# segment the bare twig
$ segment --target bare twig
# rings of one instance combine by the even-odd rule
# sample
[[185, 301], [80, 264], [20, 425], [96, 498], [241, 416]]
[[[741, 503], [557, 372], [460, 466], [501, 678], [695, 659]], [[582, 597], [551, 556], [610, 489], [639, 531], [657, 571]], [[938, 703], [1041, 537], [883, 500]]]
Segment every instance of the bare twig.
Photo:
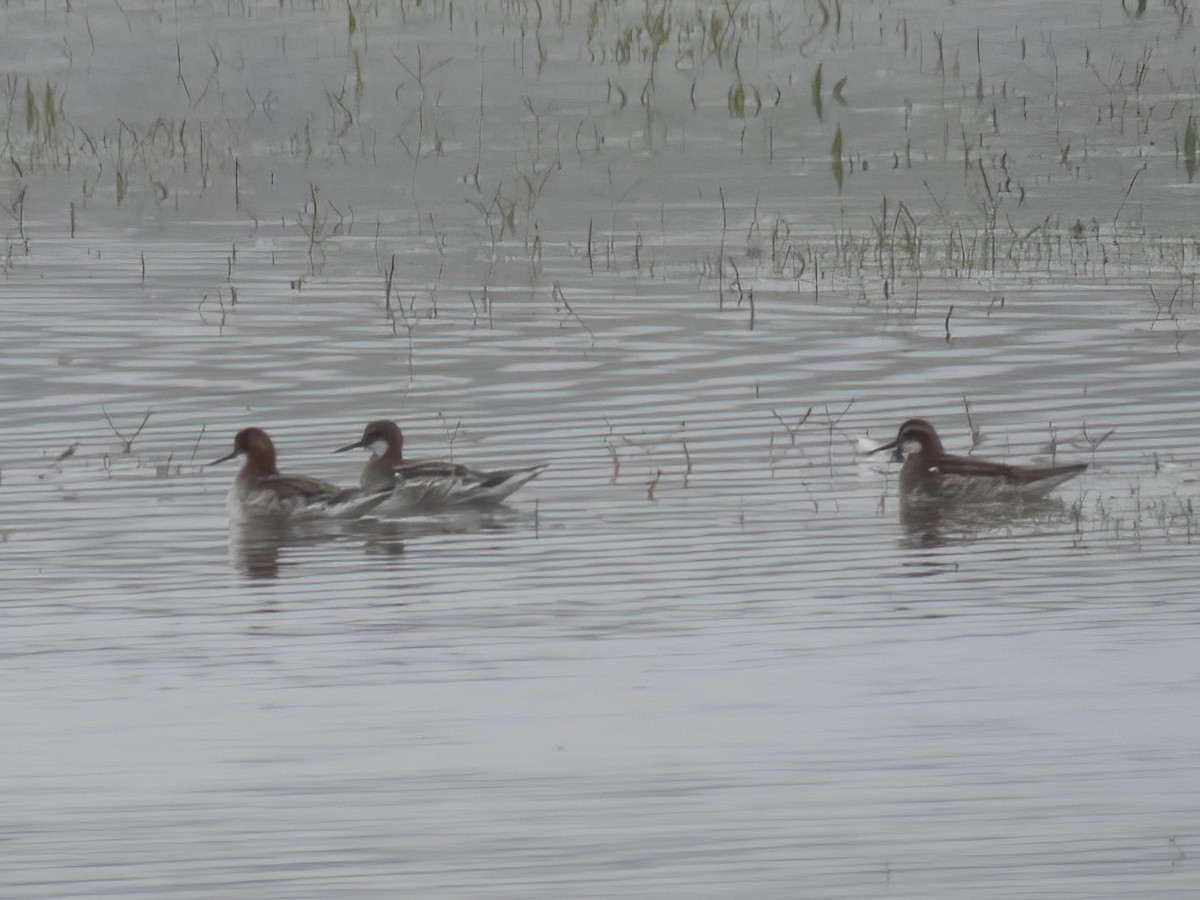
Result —
[[1115, 227], [1120, 216], [1137, 179], [1148, 167], [1148, 161], [1146, 161], [1133, 175], [1125, 193], [1121, 203], [1114, 217], [1113, 223]]
[[1083, 435], [1090, 448], [1092, 457], [1092, 462], [1094, 465], [1096, 449], [1116, 431], [1115, 427], [1108, 430], [1108, 431], [1096, 438], [1092, 438], [1087, 432], [1086, 422], [1084, 422], [1082, 428]]
[[123, 445], [123, 452], [128, 453], [132, 452], [132, 446], [134, 441], [140, 434], [144, 428], [152, 414], [152, 411], [147, 411], [142, 421], [134, 433], [129, 437], [125, 437], [116, 427], [107, 413], [106, 409], [102, 405], [102, 413], [110, 428], [121, 441]]
[[391, 312], [390, 298], [392, 290], [395, 266], [395, 254], [393, 253], [390, 258], [390, 264], [385, 279], [385, 311], [389, 316]]
[[657, 469], [653, 479], [648, 483], [647, 490], [647, 499], [651, 501], [655, 501], [654, 493], [656, 488], [663, 473], [662, 469]]
[[797, 434], [800, 427], [808, 420], [812, 413], [814, 407], [810, 406], [799, 420], [794, 428], [789, 425], [775, 409], [770, 410], [772, 414], [776, 419], [782, 425], [789, 437], [791, 443], [794, 447]]
[[610, 482], [615, 484], [619, 476], [620, 470], [620, 462], [618, 453], [615, 444], [611, 442], [607, 442], [607, 446], [612, 459], [613, 469], [613, 473]]
[[570, 314], [581, 326], [594, 344], [596, 339], [595, 335], [589, 327], [575, 311], [567, 300], [561, 288], [560, 284], [556, 282], [553, 286], [552, 296], [557, 300], [561, 302], [563, 306]]
[[203, 423], [196, 441], [193, 447], [190, 459], [191, 461], [195, 460], [197, 451], [205, 432], [206, 426]]

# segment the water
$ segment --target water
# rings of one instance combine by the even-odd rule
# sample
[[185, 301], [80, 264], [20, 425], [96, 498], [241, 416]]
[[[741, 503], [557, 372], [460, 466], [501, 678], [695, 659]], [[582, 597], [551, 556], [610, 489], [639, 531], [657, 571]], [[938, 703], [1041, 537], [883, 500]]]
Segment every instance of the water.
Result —
[[[304, 7], [145, 4], [135, 8], [8, 6], [0, 33], [9, 88], [4, 277], [0, 303], [0, 546], [6, 710], [3, 893], [18, 896], [586, 896], [1061, 897], [1194, 896], [1196, 890], [1195, 639], [1195, 259], [1187, 142], [1196, 32], [1183, 5], [1094, 6], [843, 4], [840, 28], [814, 5], [783, 12], [752, 3], [706, 47], [677, 9], [643, 104], [650, 69], [630, 31], [644, 6], [586, 8], [492, 4]], [[502, 510], [469, 515], [232, 530], [223, 504], [234, 466], [206, 468], [251, 423], [274, 436], [283, 469], [353, 483], [361, 460], [331, 454], [381, 415], [401, 422], [408, 452], [489, 466], [552, 464]], [[857, 454], [858, 438], [887, 439], [912, 414], [933, 419], [954, 452], [982, 429], [981, 456], [1091, 461], [1037, 514], [978, 523], [901, 521], [894, 466]], [[830, 150], [838, 128], [844, 152], [840, 192]], [[746, 115], [732, 114], [740, 72]]]

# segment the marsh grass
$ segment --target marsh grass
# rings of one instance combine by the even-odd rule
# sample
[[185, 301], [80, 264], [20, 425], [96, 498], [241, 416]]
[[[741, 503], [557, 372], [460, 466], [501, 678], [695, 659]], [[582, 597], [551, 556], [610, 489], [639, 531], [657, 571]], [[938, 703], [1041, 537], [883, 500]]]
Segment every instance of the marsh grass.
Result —
[[[323, 270], [330, 238], [352, 233], [355, 209], [332, 180], [322, 193], [308, 168], [317, 164], [408, 184], [411, 197], [388, 196], [393, 208], [410, 202], [420, 228], [431, 213], [424, 186], [461, 153], [466, 216], [439, 211], [437, 276], [490, 240], [487, 274], [468, 281], [458, 295], [477, 320], [493, 321], [489, 287], [497, 261], [520, 255], [531, 286], [536, 284], [545, 260], [570, 247], [589, 277], [632, 272], [670, 278], [685, 266], [750, 328], [760, 327], [773, 293], [920, 313], [926, 283], [943, 290], [971, 280], [1000, 284], [1052, 277], [1132, 281], [1153, 305], [1153, 327], [1173, 330], [1177, 355], [1186, 349], [1195, 297], [1195, 251], [1183, 240], [1145, 232], [1141, 216], [1148, 180], [1163, 177], [1151, 155], [1123, 175], [1120, 200], [1084, 216], [1056, 214], [1026, 202], [1027, 189], [1044, 194], [1085, 178], [1102, 131], [1172, 140], [1190, 180], [1200, 165], [1200, 129], [1183, 104], [1152, 110], [1156, 82], [1184, 83], [1150, 52], [1104, 62], [1089, 49], [1083, 64], [1101, 87], [1090, 134], [1063, 127], [1059, 54], [1053, 36], [1016, 27], [1011, 47], [975, 27], [918, 31], [906, 18], [864, 13], [827, 0], [786, 8], [734, 0], [593, 0], [587, 3], [495, 2], [467, 10], [448, 2], [385, 4], [347, 0], [323, 6], [344, 45], [307, 109], [284, 120], [288, 103], [265, 84], [231, 85], [232, 54], [217, 41], [188, 46], [177, 37], [172, 73], [182, 104], [88, 129], [74, 125], [64, 81], [33, 73], [6, 76], [7, 142], [19, 173], [69, 171], [84, 188], [67, 201], [70, 234], [87, 227], [96, 185], [119, 206], [179, 203], [221, 185], [220, 199], [260, 228], [254, 205], [286, 161], [294, 165], [286, 197], [272, 212], [304, 237], [309, 279]], [[612, 140], [629, 127], [654, 128], [666, 110], [692, 128], [721, 128], [749, 165], [764, 164], [764, 177], [818, 160], [825, 193], [806, 211], [793, 193], [774, 205], [747, 212], [742, 172], [706, 173], [699, 189], [720, 197], [720, 214], [694, 224], [702, 252], [679, 264], [669, 248], [675, 234], [647, 241], [639, 220], [649, 202], [634, 176], [615, 186], [633, 143]], [[869, 22], [881, 46], [909, 64], [915, 92], [903, 100], [904, 130], [888, 144], [869, 132], [847, 102], [847, 65]], [[611, 108], [568, 113], [533, 77], [504, 111], [506, 134], [518, 146], [503, 156], [485, 149], [497, 117], [488, 106], [488, 80], [510, 76], [530, 59], [551, 68], [569, 42], [596, 71], [592, 98]], [[468, 104], [448, 99], [461, 58], [424, 37], [386, 46], [373, 36], [396, 17], [460, 34], [477, 33], [492, 20], [513, 30], [510, 59], [479, 44]], [[1031, 159], [1005, 129], [1042, 101], [1052, 103], [1057, 159]], [[597, 203], [572, 219], [554, 204], [598, 175], [611, 186], [611, 219], [597, 219]], [[1005, 53], [1045, 72], [1040, 93], [991, 76]], [[947, 338], [958, 337], [975, 309], [998, 312], [989, 298], [934, 308]], [[564, 323], [582, 324], [570, 281], [556, 272], [548, 295]], [[941, 83], [943, 105], [957, 111], [940, 131], [912, 121]], [[396, 295], [394, 255], [389, 268], [378, 262], [393, 328], [414, 308]], [[25, 235], [25, 185], [5, 204], [19, 234]], [[795, 77], [782, 77], [763, 60], [783, 52]], [[253, 150], [244, 136], [267, 133], [266, 150]], [[600, 327], [586, 315], [589, 339], [603, 338]], [[382, 238], [400, 241], [411, 237], [398, 227]], [[301, 184], [309, 185], [303, 207], [294, 211]], [[890, 162], [889, 180], [872, 180]], [[529, 297], [548, 296], [542, 284]]]
[[822, 79], [823, 63], [819, 63], [811, 80], [811, 102], [819, 120], [824, 121], [824, 112], [822, 94]]
[[65, 89], [48, 79], [39, 87], [32, 78], [10, 74], [5, 77], [3, 88], [5, 104], [5, 139], [4, 154], [10, 163], [22, 170], [27, 169], [31, 172], [37, 168], [52, 171], [69, 163], [74, 130], [67, 118], [65, 110]]
[[839, 192], [843, 189], [845, 173], [843, 155], [843, 139], [840, 124], [833, 138], [830, 149], [831, 165], [831, 171]]
[[[614, 64], [620, 69], [630, 66], [644, 66], [645, 75], [637, 94], [640, 105], [649, 108], [655, 104], [657, 79], [664, 53], [669, 50], [673, 68], [691, 73], [710, 65], [735, 75], [723, 98], [729, 115], [738, 118], [757, 114], [764, 108], [764, 85], [746, 81], [740, 66], [740, 54], [744, 46], [757, 46], [765, 33], [774, 42], [794, 23], [780, 21], [779, 14], [772, 8], [763, 9], [742, 0], [706, 0], [698, 3], [681, 0], [642, 0], [638, 2], [591, 0], [586, 16], [585, 47], [592, 65]], [[629, 92], [609, 79], [610, 102], [614, 91], [623, 107]], [[696, 108], [696, 78], [691, 81], [691, 104]], [[776, 93], [776, 104], [782, 100], [782, 93]], [[816, 31], [824, 30], [829, 17]]]
[[1197, 131], [1196, 116], [1189, 116], [1184, 131], [1182, 145], [1182, 157], [1189, 181], [1193, 179], [1200, 165], [1200, 138]]

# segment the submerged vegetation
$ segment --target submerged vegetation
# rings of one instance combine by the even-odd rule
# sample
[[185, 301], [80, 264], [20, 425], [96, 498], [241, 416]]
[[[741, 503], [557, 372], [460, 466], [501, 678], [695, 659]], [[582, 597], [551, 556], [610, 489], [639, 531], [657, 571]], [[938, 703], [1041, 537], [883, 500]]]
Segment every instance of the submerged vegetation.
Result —
[[[109, 30], [97, 35], [89, 15], [71, 8], [61, 13], [67, 63], [5, 74], [6, 205], [23, 241], [32, 210], [75, 235], [103, 225], [115, 210], [212, 211], [257, 228], [277, 228], [303, 245], [307, 278], [320, 277], [333, 238], [353, 235], [356, 223], [371, 222], [381, 278], [391, 243], [434, 236], [438, 272], [420, 289], [435, 297], [449, 258], [477, 274], [458, 296], [485, 297], [501, 263], [519, 261], [534, 287], [545, 265], [584, 265], [589, 276], [626, 273], [660, 279], [686, 272], [724, 309], [727, 298], [753, 322], [754, 301], [772, 292], [920, 311], [923, 295], [981, 277], [995, 283], [1051, 278], [1143, 281], [1155, 309], [1174, 321], [1194, 304], [1194, 246], [1173, 183], [1194, 178], [1200, 163], [1196, 111], [1173, 98], [1199, 82], [1186, 30], [1192, 11], [1182, 2], [1143, 3], [1088, 27], [1002, 20], [987, 31], [953, 8], [929, 16], [916, 6], [814, 0], [785, 6], [747, 0], [485, 0], [466, 6], [443, 0], [395, 3], [328, 1], [310, 8], [328, 40], [305, 45], [290, 4], [244, 3], [227, 9], [228, 27], [208, 41], [181, 27], [188, 12], [162, 3], [153, 22], [126, 14], [121, 28], [155, 48], [124, 72], [148, 98], [135, 106], [112, 101], [113, 82], [96, 63], [112, 51]], [[1128, 43], [1130, 22], [1157, 35], [1142, 51]], [[486, 50], [474, 37], [489, 30], [499, 35]], [[668, 213], [682, 203], [694, 208], [685, 218]]]
[[[1172, 364], [1194, 344], [1198, 258], [1191, 193], [1200, 164], [1200, 111], [1181, 98], [1200, 91], [1186, 7], [1154, 2], [1093, 22], [997, 20], [989, 26], [952, 4], [932, 15], [922, 4], [655, 0], [330, 2], [303, 5], [248, 2], [231, 6], [210, 39], [188, 26], [192, 10], [154, 3], [154, 18], [111, 10], [106, 21], [75, 8], [60, 12], [66, 55], [5, 73], [4, 188], [6, 274], [37, 254], [41, 239], [75, 240], [97, 272], [108, 262], [89, 242], [123, 228], [139, 242], [125, 275], [149, 299], [164, 276], [155, 241], [176, 227], [221, 235], [187, 308], [205, 334], [230, 335], [272, 295], [285, 322], [344, 288], [369, 310], [369, 326], [395, 350], [395, 378], [419, 379], [423, 348], [438, 340], [459, 341], [533, 321], [556, 350], [591, 364], [615, 350], [611, 323], [646, 316], [646, 333], [691, 326], [698, 310], [735, 339], [755, 340], [833, 312], [873, 337], [901, 334], [917, 348], [968, 367], [971, 353], [1030, 309], [1113, 302], [1134, 310], [1142, 338]], [[653, 426], [612, 418], [601, 441], [615, 481], [632, 480], [651, 502], [694, 484], [710, 451], [701, 427], [680, 421]], [[801, 461], [833, 471], [863, 396], [764, 399], [758, 447], [772, 478]], [[1191, 541], [1193, 501], [1178, 481], [1132, 512], [1109, 495], [1075, 505], [1077, 520], [1151, 526]], [[147, 439], [129, 411], [109, 427], [128, 448]], [[790, 342], [819, 348], [822, 337], [799, 330]], [[128, 66], [105, 67], [119, 45], [132, 55]], [[829, 510], [831, 501], [806, 486], [814, 512]], [[247, 276], [248, 252], [263, 266]]]

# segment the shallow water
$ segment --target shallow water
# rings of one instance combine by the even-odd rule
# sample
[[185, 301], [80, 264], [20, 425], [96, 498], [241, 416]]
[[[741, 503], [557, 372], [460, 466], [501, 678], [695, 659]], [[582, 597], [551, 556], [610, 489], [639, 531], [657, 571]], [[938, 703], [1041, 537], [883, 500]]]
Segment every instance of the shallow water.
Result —
[[[1196, 28], [1176, 4], [1098, 6], [843, 4], [840, 27], [812, 4], [786, 14], [752, 3], [705, 46], [677, 9], [645, 103], [648, 61], [613, 62], [643, 5], [590, 6], [372, 5], [8, 6], [0, 15], [0, 56], [10, 79], [0, 324], [0, 567], [4, 578], [0, 651], [7, 694], [4, 890], [15, 896], [585, 896], [1192, 897], [1196, 890], [1195, 645], [1200, 625], [1193, 538], [1197, 467], [1194, 188], [1187, 171]], [[352, 484], [362, 460], [331, 454], [380, 415], [400, 421], [409, 453], [485, 465], [552, 464], [499, 511], [250, 529], [231, 527], [223, 502], [235, 467], [205, 468], [246, 424], [271, 432], [284, 469]], [[887, 440], [910, 414], [931, 418], [957, 453], [980, 428], [982, 456], [1090, 461], [1093, 468], [1025, 516], [901, 520], [894, 465], [858, 453], [858, 439]], [[844, 151], [840, 191], [829, 151], [839, 127]], [[45, 84], [62, 107], [46, 126]], [[730, 108], [740, 72], [746, 114]]]

